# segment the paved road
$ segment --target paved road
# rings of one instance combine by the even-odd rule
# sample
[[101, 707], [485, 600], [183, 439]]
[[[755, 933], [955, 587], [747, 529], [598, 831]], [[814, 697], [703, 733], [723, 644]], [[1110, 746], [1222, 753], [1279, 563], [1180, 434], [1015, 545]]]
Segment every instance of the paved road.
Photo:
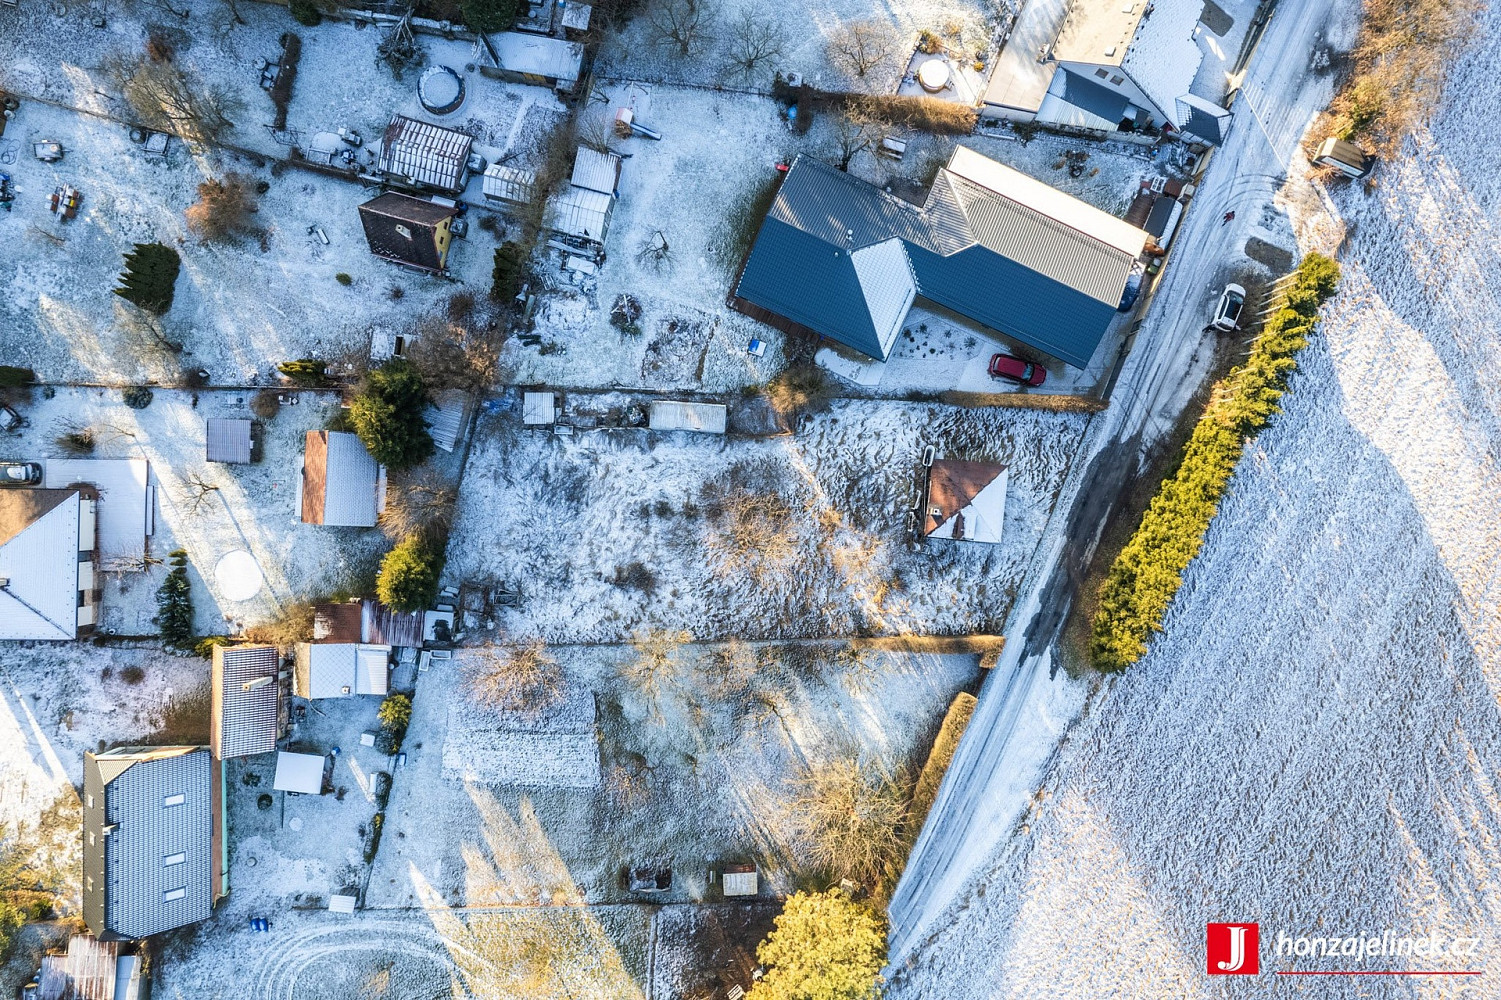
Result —
[[[1086, 460], [1078, 463], [1031, 566], [1027, 584], [1005, 631], [1023, 639], [1009, 644], [981, 692], [979, 704], [890, 906], [892, 964], [920, 945], [1011, 829], [1043, 761], [1033, 740], [1013, 739], [1020, 720], [1036, 718], [1050, 686], [1049, 652], [1066, 616], [1077, 580], [1124, 485], [1152, 441], [1172, 425], [1206, 372], [1210, 352], [1200, 332], [1224, 277], [1219, 263], [1239, 255], [1249, 230], [1282, 185], [1302, 133], [1314, 113], [1327, 102], [1331, 83], [1311, 72], [1314, 51], [1320, 45], [1331, 6], [1321, 0], [1283, 0], [1267, 26], [1234, 107], [1234, 123], [1226, 146], [1216, 153], [1194, 205], [1185, 222], [1109, 409], [1095, 417], [1087, 431]], [[1220, 220], [1233, 209], [1237, 220], [1225, 226]]]

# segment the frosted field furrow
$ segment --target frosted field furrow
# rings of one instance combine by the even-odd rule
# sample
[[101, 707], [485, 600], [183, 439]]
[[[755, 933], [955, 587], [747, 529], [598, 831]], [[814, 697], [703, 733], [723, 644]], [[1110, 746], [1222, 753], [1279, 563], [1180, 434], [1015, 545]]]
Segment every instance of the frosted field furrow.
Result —
[[[991, 869], [896, 980], [896, 997], [1246, 997], [1267, 995], [1269, 979], [1206, 979], [1201, 972], [1207, 920], [1260, 921], [1264, 970], [1337, 966], [1272, 956], [1268, 938], [1363, 931], [1481, 936], [1481, 951], [1466, 963], [1447, 960], [1436, 967], [1495, 969], [1501, 961], [1501, 796], [1496, 792], [1501, 755], [1501, 656], [1496, 619], [1501, 587], [1501, 268], [1493, 219], [1501, 157], [1485, 137], [1501, 103], [1496, 75], [1501, 11], [1492, 11], [1475, 50], [1462, 59], [1431, 129], [1408, 146], [1409, 159], [1384, 169], [1373, 192], [1347, 186], [1334, 196], [1352, 234], [1343, 258], [1345, 279], [1274, 426], [1247, 450], [1219, 514], [1151, 653], [1130, 672], [1104, 685], [1019, 831], [1001, 841]], [[1277, 981], [1277, 994], [1351, 998], [1491, 996], [1484, 979]]]

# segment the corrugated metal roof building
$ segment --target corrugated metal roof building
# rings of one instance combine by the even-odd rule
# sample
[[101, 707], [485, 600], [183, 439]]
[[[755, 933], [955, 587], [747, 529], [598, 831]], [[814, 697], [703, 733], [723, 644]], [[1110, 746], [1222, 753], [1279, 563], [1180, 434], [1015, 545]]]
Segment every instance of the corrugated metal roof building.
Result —
[[245, 464], [251, 462], [252, 448], [252, 421], [248, 419], [208, 418], [206, 422], [206, 460], [210, 462]]
[[584, 146], [578, 146], [571, 181], [573, 186], [610, 195], [617, 193], [622, 163], [622, 158], [616, 154], [603, 152]]
[[212, 701], [210, 746], [217, 759], [256, 755], [274, 750], [279, 733], [280, 684], [276, 683], [280, 660], [276, 646], [247, 644], [233, 647], [215, 646], [211, 665], [211, 687]]
[[616, 199], [607, 194], [576, 187], [570, 185], [552, 199], [549, 205], [548, 228], [561, 233], [603, 244], [606, 235]]
[[1078, 367], [1084, 368], [1114, 316], [1132, 266], [1146, 244], [1147, 234], [1104, 212], [966, 148], [958, 146], [920, 209], [816, 160], [800, 156], [788, 172], [748, 256], [730, 304], [752, 316], [774, 323], [779, 319], [841, 343], [877, 360], [887, 359], [911, 302], [923, 298]]
[[219, 764], [207, 746], [125, 747], [99, 754], [85, 753], [84, 771], [83, 917], [91, 932], [101, 940], [139, 939], [209, 918], [216, 901], [227, 893], [227, 872], [222, 851], [222, 778]]
[[472, 137], [464, 133], [401, 115], [395, 115], [385, 130], [377, 168], [394, 180], [455, 194], [463, 190], [467, 163], [473, 142]]
[[348, 643], [299, 643], [296, 647], [296, 665], [294, 675], [295, 693], [302, 698], [317, 699], [371, 694], [384, 696], [388, 691], [390, 645]]

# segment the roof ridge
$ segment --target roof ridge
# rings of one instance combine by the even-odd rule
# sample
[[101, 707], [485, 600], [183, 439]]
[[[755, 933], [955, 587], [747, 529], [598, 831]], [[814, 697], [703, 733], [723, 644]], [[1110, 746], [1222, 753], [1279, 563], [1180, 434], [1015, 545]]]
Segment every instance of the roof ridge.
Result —
[[[1064, 221], [1042, 212], [1017, 199], [987, 187], [967, 177], [955, 173], [946, 167], [940, 169], [940, 174], [950, 174], [954, 181], [975, 189], [979, 198], [989, 198], [1002, 200], [1020, 210], [1030, 218], [1060, 234], [1073, 236], [1081, 241], [1123, 258], [1131, 257], [1126, 252]], [[961, 193], [958, 200], [968, 222], [969, 203]]]

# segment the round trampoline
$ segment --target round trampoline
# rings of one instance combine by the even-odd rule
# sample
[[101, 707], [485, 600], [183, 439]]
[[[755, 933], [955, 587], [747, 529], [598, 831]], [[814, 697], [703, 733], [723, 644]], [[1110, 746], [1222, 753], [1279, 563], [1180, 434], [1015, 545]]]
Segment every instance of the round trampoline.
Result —
[[445, 115], [456, 111], [465, 101], [465, 89], [462, 77], [454, 70], [446, 66], [439, 65], [430, 67], [422, 74], [419, 83], [419, 100], [424, 109], [435, 115]]
[[251, 554], [243, 550], [236, 550], [223, 555], [216, 565], [214, 574], [219, 592], [225, 600], [238, 602], [252, 599], [261, 591], [264, 581], [261, 570]]
[[924, 90], [933, 93], [941, 92], [950, 82], [950, 69], [945, 61], [936, 58], [927, 60], [921, 64], [917, 72], [918, 81]]

